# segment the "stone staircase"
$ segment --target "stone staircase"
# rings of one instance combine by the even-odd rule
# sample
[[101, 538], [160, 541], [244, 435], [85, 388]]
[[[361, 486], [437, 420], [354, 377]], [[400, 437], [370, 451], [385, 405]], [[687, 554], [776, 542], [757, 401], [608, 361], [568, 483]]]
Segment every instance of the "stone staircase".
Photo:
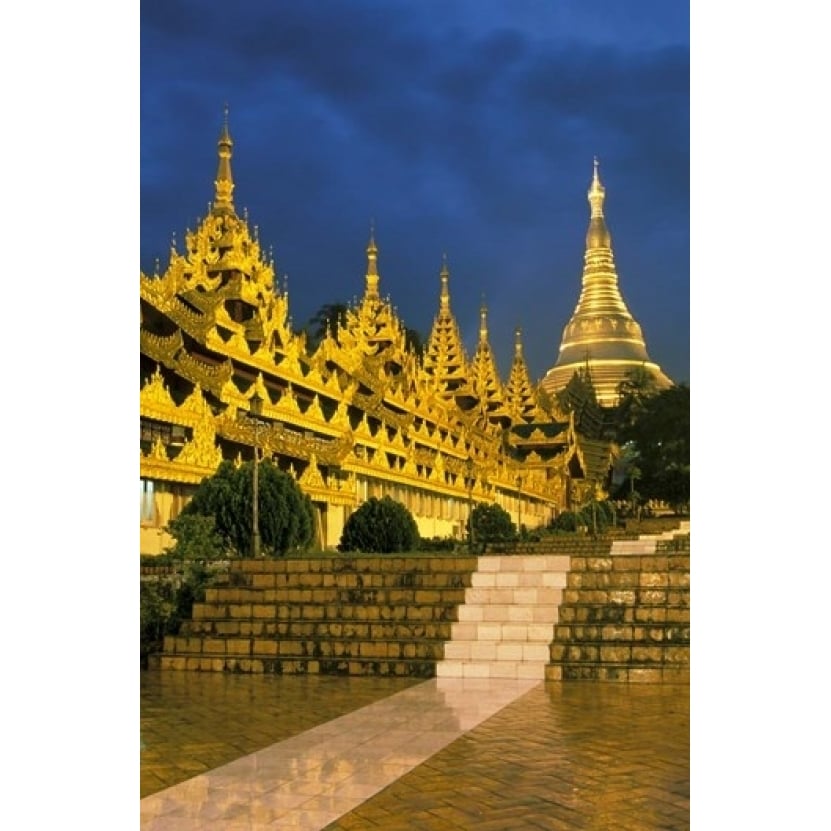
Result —
[[438, 664], [436, 672], [438, 678], [486, 678], [543, 679], [549, 658], [549, 652], [570, 560], [569, 556], [546, 554], [523, 554], [519, 555], [486, 555], [478, 557], [478, 568], [472, 575], [470, 587], [464, 590], [464, 604], [458, 611], [459, 621], [451, 625], [452, 640], [444, 646], [444, 660]]
[[178, 635], [167, 637], [158, 664], [162, 669], [263, 673], [567, 680], [591, 679], [630, 682], [689, 681], [689, 522], [677, 530], [639, 539], [593, 539], [553, 538], [524, 551], [468, 556], [341, 556], [232, 562], [227, 584], [208, 589], [205, 602], [194, 604], [192, 620], [184, 622]]
[[166, 637], [159, 663], [161, 669], [291, 674], [388, 675], [433, 678], [439, 660], [476, 566], [476, 557], [394, 556], [379, 557], [328, 557], [301, 559], [247, 560], [232, 562], [228, 585], [208, 589], [204, 603], [194, 604], [192, 620], [183, 623], [178, 635]]
[[679, 530], [636, 540], [614, 541], [607, 556], [573, 557], [550, 651], [550, 662], [545, 671], [545, 680], [570, 680], [589, 679], [630, 682], [689, 682], [690, 604], [690, 548], [689, 523], [685, 523]]

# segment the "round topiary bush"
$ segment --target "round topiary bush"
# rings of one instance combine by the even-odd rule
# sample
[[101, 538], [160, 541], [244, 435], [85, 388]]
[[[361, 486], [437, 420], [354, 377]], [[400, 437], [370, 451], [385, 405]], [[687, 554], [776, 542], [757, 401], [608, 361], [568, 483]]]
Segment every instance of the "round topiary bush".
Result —
[[496, 504], [480, 504], [473, 509], [471, 520], [473, 524], [474, 538], [477, 543], [500, 542], [512, 540], [516, 538], [516, 527], [512, 521], [508, 512]]
[[379, 500], [373, 497], [364, 503], [347, 519], [338, 549], [342, 551], [359, 551], [369, 553], [393, 553], [413, 551], [418, 547], [419, 535], [415, 520], [404, 505], [387, 496]]

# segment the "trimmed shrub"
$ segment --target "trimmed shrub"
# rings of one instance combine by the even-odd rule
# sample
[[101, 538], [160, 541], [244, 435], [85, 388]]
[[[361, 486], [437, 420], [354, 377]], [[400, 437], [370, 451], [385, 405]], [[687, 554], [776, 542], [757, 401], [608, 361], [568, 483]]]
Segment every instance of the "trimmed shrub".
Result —
[[473, 523], [474, 539], [476, 543], [502, 542], [516, 539], [516, 527], [512, 521], [508, 512], [496, 504], [480, 504], [474, 508], [468, 524]]
[[374, 497], [363, 503], [348, 519], [345, 525], [338, 550], [343, 551], [359, 551], [369, 553], [394, 553], [412, 551], [418, 547], [419, 535], [415, 520], [404, 505], [387, 496], [380, 500]]

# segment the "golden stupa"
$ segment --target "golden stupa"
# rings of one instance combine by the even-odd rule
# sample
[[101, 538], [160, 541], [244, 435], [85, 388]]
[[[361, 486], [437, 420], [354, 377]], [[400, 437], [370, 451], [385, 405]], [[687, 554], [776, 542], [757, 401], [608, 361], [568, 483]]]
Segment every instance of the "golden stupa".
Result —
[[564, 330], [556, 364], [547, 372], [541, 383], [542, 388], [553, 396], [564, 389], [577, 371], [588, 369], [598, 402], [603, 406], [613, 406], [618, 403], [620, 385], [632, 371], [640, 370], [648, 374], [658, 389], [669, 387], [673, 383], [649, 357], [641, 328], [629, 311], [620, 292], [612, 247], [611, 237], [604, 218], [605, 189], [599, 178], [598, 162], [595, 158], [593, 178], [587, 195], [591, 210], [589, 227], [587, 232], [581, 293], [575, 310]]

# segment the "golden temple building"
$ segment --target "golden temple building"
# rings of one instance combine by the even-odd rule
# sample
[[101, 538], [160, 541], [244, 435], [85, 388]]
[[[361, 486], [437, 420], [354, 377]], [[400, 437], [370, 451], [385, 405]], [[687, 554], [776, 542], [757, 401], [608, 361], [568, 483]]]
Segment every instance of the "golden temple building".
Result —
[[620, 292], [612, 247], [611, 237], [604, 216], [605, 189], [599, 178], [598, 163], [595, 158], [593, 178], [588, 193], [590, 220], [586, 240], [581, 294], [574, 312], [564, 330], [556, 364], [544, 376], [541, 385], [546, 392], [555, 395], [565, 389], [575, 373], [588, 368], [598, 404], [608, 408], [618, 403], [620, 385], [633, 370], [641, 370], [648, 374], [657, 389], [669, 387], [673, 383], [649, 357], [641, 328], [629, 311]]
[[[347, 309], [345, 322], [310, 349], [304, 333], [292, 330], [287, 287], [278, 285], [273, 259], [264, 257], [258, 234], [236, 213], [231, 159], [234, 146], [225, 117], [218, 144], [218, 166], [207, 217], [186, 233], [182, 252], [172, 243], [168, 267], [161, 273], [140, 274], [140, 553], [161, 554], [172, 542], [165, 526], [181, 511], [202, 479], [213, 475], [222, 460], [269, 458], [291, 475], [314, 503], [317, 547], [335, 549], [349, 514], [370, 497], [390, 496], [408, 507], [423, 537], [464, 538], [466, 521], [474, 503], [498, 504], [529, 529], [547, 524], [565, 507], [595, 493], [605, 482], [613, 460], [613, 446], [581, 435], [572, 415], [545, 412], [531, 383], [517, 329], [513, 364], [507, 384], [501, 382], [489, 341], [486, 307], [482, 304], [479, 339], [474, 356], [468, 360], [450, 301], [450, 273], [445, 257], [439, 276], [438, 310], [422, 357], [408, 345], [405, 329], [389, 301], [382, 298], [376, 235], [370, 233], [362, 298]], [[264, 402], [256, 423], [247, 418], [254, 395]]]

